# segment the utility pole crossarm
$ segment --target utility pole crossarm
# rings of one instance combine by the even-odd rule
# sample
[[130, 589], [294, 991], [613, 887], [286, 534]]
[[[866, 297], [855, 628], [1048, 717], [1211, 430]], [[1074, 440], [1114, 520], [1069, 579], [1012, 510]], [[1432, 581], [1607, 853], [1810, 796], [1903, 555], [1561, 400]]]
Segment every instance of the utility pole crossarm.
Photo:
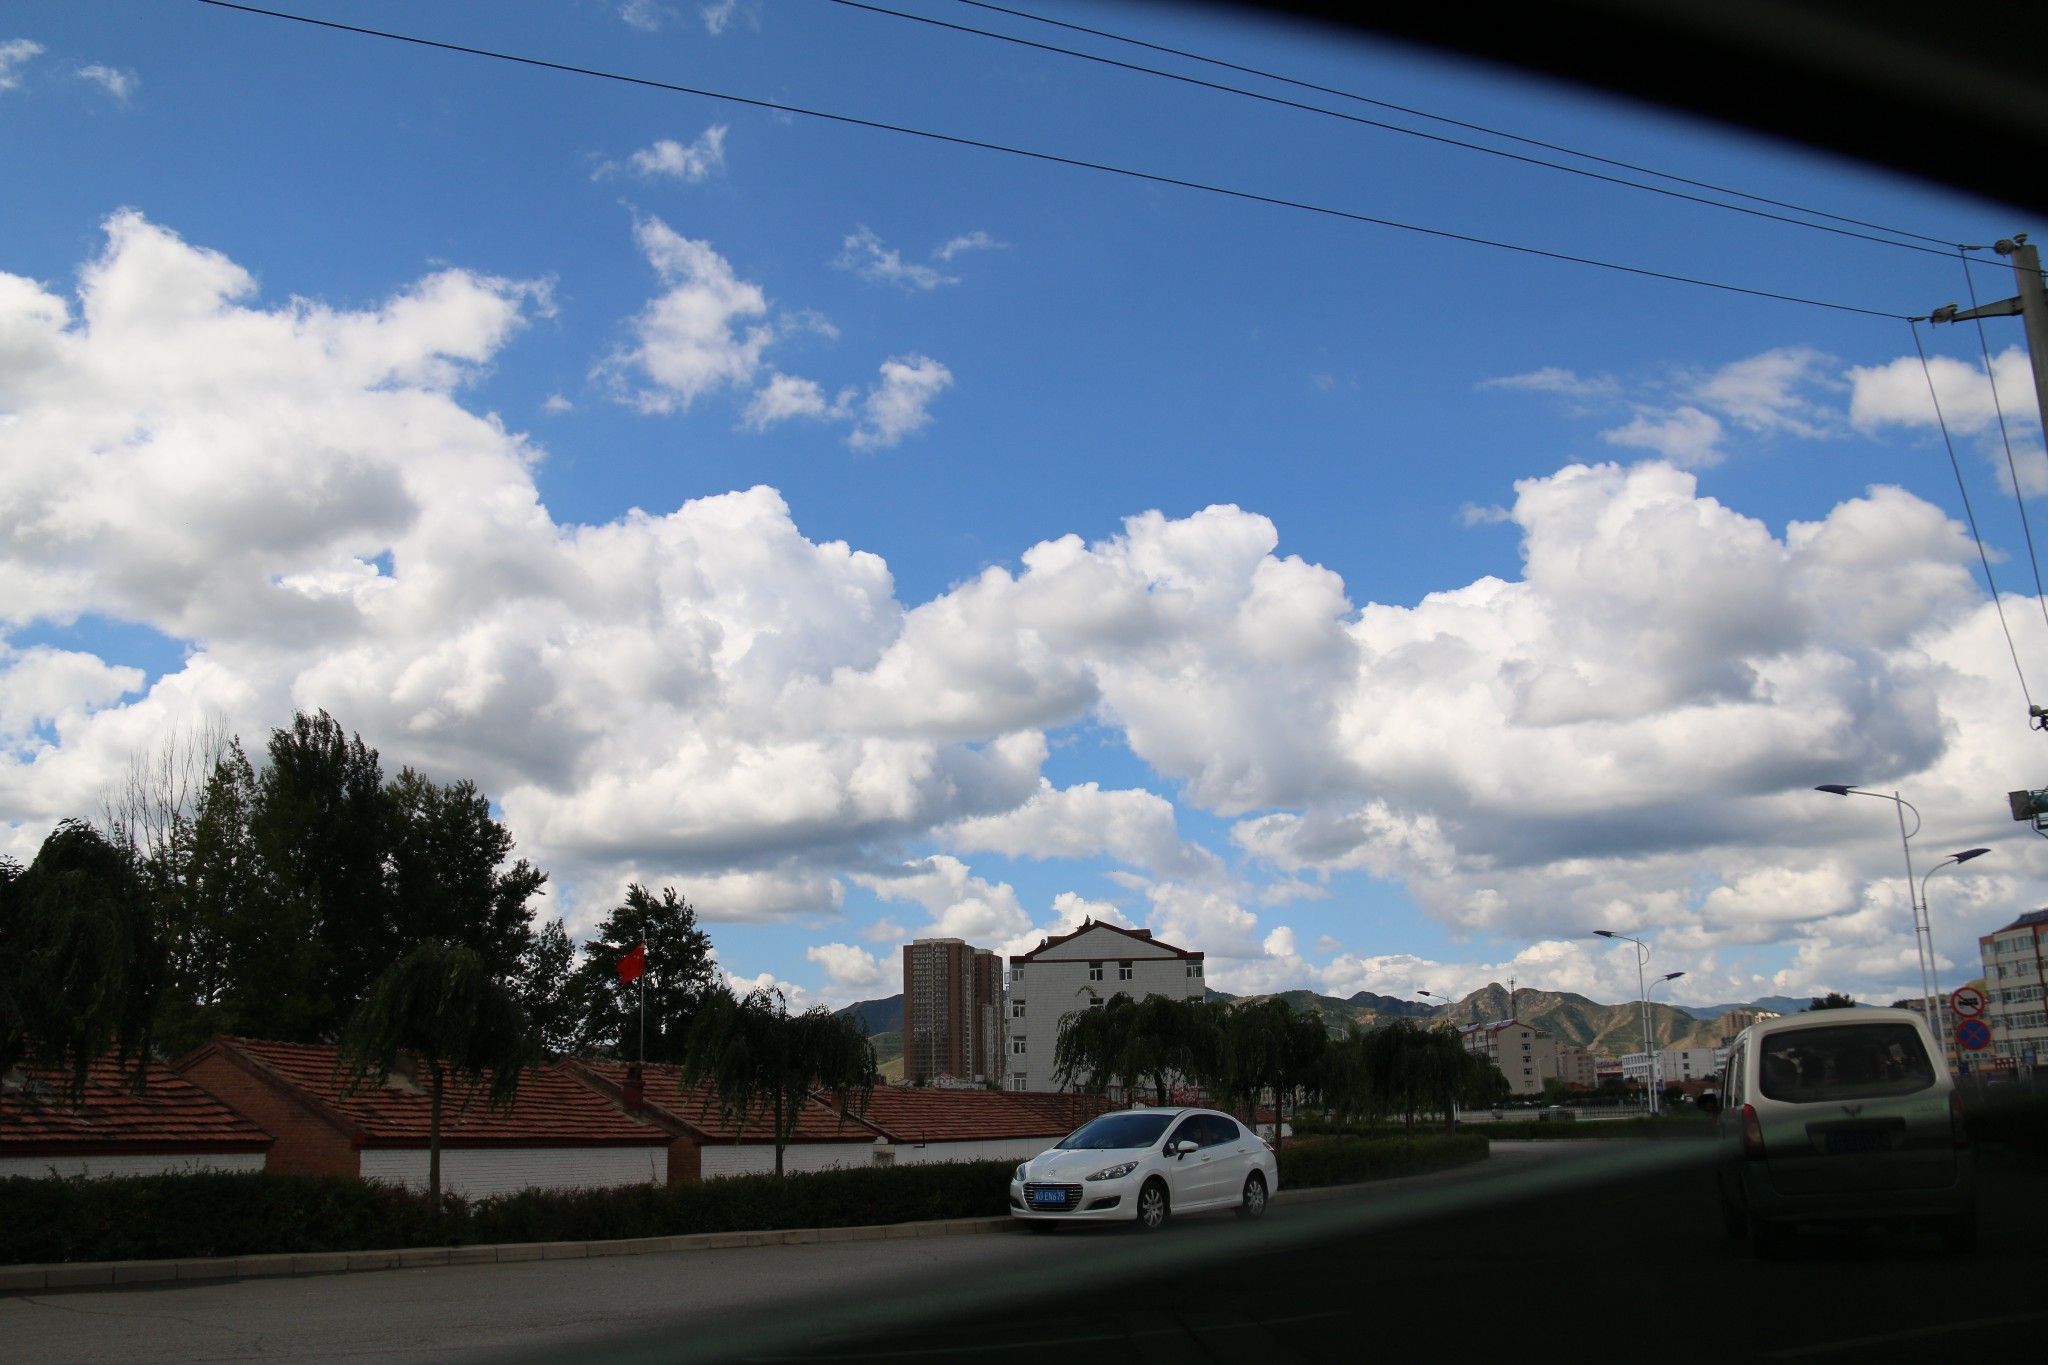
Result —
[[1989, 317], [2022, 315], [2024, 311], [2024, 300], [2016, 297], [1967, 310], [1959, 311], [1956, 304], [1951, 303], [1933, 311], [1928, 320], [1933, 323], [1955, 323]]

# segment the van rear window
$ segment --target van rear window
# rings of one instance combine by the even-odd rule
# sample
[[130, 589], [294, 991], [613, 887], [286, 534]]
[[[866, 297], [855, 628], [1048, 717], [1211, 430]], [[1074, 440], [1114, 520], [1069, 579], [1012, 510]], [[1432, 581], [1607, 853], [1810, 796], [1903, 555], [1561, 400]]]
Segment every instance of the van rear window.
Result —
[[1760, 1040], [1758, 1075], [1760, 1092], [1767, 1098], [1791, 1102], [1817, 1102], [1903, 1095], [1927, 1088], [1936, 1080], [1933, 1067], [1918, 1031], [1907, 1024], [1888, 1023], [1807, 1028], [1772, 1034]]

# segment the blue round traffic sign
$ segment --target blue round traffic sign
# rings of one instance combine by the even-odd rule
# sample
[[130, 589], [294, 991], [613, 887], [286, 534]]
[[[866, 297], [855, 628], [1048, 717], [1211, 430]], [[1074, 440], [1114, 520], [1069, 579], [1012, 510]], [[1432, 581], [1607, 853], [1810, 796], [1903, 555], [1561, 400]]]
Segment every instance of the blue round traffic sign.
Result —
[[1981, 1018], [1965, 1018], [1955, 1026], [1955, 1040], [1961, 1048], [1971, 1051], [1983, 1050], [1990, 1045], [1992, 1036], [1990, 1026]]

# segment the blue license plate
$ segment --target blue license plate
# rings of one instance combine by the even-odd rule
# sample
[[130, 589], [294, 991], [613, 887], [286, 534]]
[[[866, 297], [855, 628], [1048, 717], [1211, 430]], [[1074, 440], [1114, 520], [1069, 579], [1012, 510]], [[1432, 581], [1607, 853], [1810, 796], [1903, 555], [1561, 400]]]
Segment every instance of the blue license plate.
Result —
[[1885, 1149], [1884, 1133], [1875, 1131], [1849, 1131], [1828, 1133], [1826, 1143], [1827, 1153], [1836, 1155], [1876, 1153]]
[[1032, 1202], [1037, 1205], [1056, 1206], [1064, 1206], [1067, 1202], [1066, 1192], [1062, 1190], [1043, 1190], [1034, 1192]]

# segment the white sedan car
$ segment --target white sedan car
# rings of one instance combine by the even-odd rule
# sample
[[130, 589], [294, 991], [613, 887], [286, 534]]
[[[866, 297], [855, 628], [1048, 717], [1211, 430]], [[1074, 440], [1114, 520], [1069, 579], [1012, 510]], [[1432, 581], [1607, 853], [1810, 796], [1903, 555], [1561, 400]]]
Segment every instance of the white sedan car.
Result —
[[1227, 1207], [1250, 1219], [1260, 1216], [1279, 1187], [1277, 1161], [1272, 1147], [1228, 1114], [1210, 1110], [1173, 1108], [1120, 1111], [1097, 1117], [1047, 1151], [1018, 1166], [1008, 1191], [1011, 1215], [1037, 1228], [1078, 1221], [1134, 1222], [1142, 1230], [1159, 1230], [1172, 1215]]

